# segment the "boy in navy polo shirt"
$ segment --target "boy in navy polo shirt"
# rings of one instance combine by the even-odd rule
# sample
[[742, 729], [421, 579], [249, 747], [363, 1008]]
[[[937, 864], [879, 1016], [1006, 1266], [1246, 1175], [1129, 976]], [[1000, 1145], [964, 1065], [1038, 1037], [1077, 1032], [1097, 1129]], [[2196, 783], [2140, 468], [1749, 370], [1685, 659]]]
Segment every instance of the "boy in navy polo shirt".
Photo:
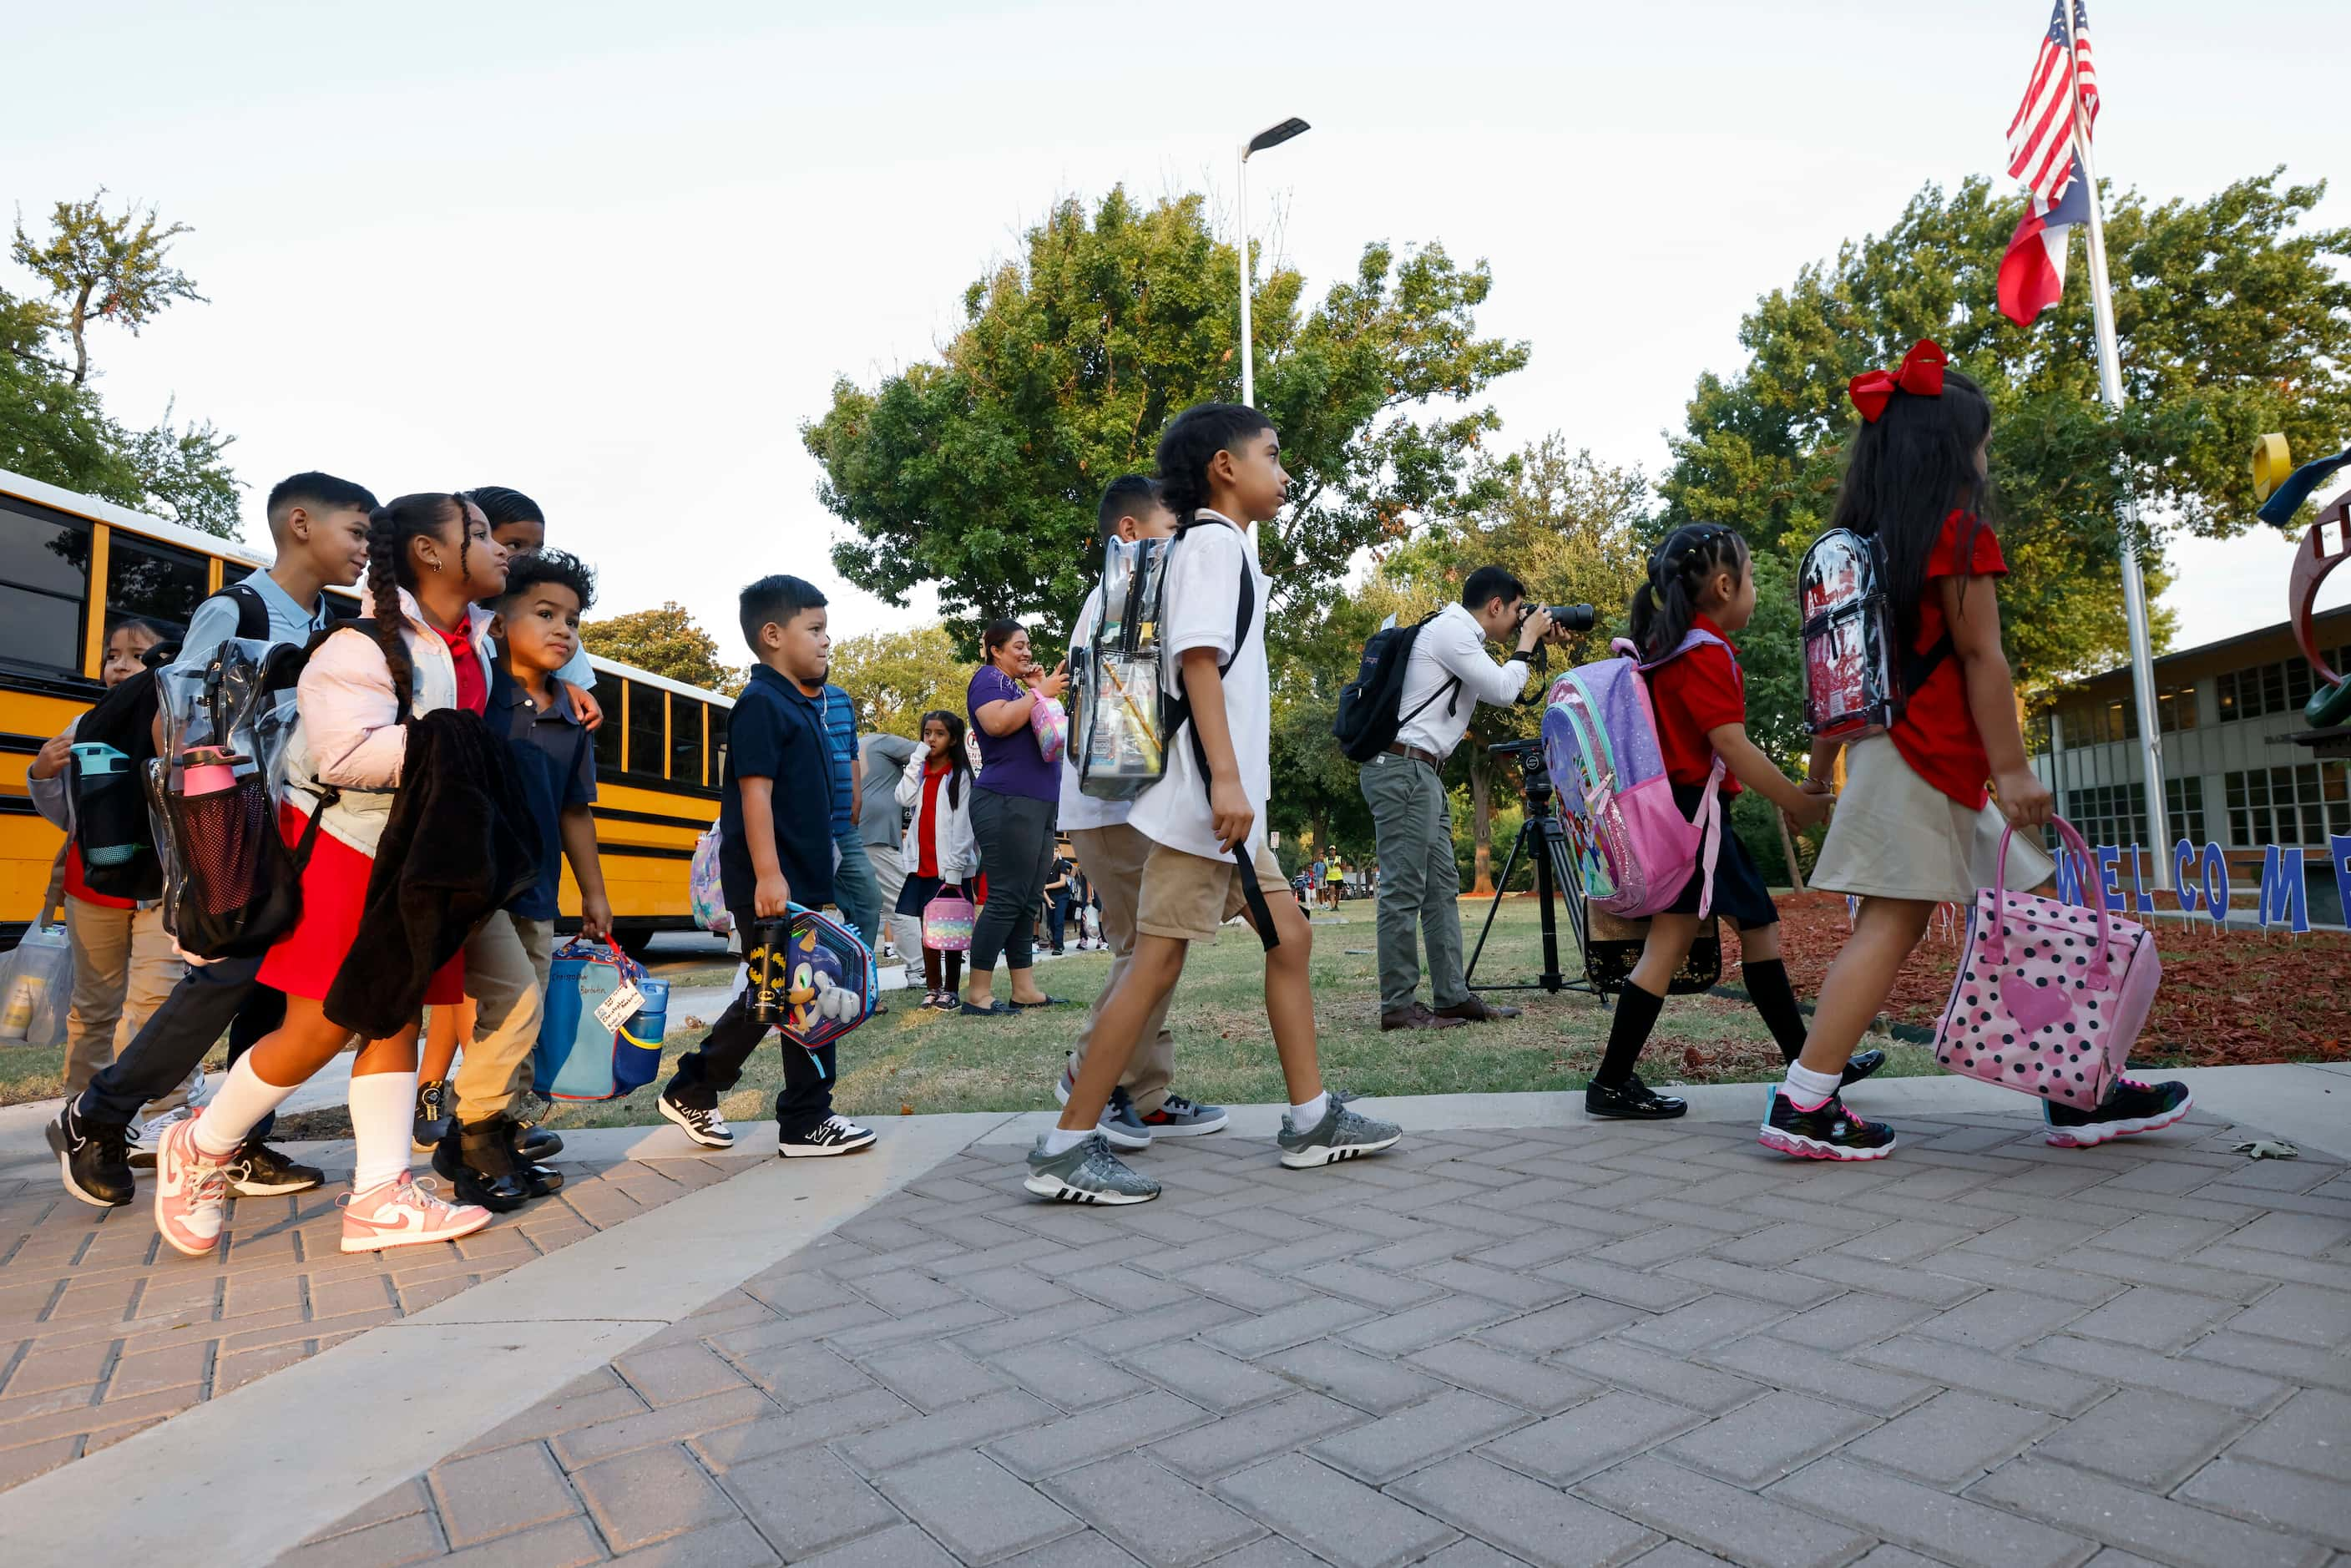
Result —
[[[778, 573], [746, 587], [740, 597], [741, 628], [758, 662], [731, 714], [719, 825], [722, 897], [746, 943], [757, 920], [784, 916], [790, 903], [814, 909], [832, 901], [836, 844], [832, 825], [831, 750], [821, 711], [802, 688], [822, 685], [829, 664], [826, 599], [812, 584]], [[731, 1147], [735, 1138], [718, 1111], [718, 1099], [738, 1082], [742, 1066], [768, 1028], [752, 1018], [748, 988], [737, 994], [697, 1050], [684, 1056], [659, 1103], [661, 1113], [705, 1147]], [[844, 1154], [871, 1145], [875, 1134], [831, 1113], [834, 1047], [811, 1052], [787, 1042], [782, 1047], [785, 1085], [777, 1101], [780, 1154], [788, 1157]]]

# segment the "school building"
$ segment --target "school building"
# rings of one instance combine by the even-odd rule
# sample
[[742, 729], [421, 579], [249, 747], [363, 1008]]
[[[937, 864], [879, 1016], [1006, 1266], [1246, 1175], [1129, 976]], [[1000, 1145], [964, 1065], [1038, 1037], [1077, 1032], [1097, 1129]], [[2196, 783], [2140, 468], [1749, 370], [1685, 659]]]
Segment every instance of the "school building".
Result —
[[[2343, 925], [2345, 917], [2327, 853], [2328, 834], [2351, 834], [2351, 758], [2325, 759], [2288, 737], [2309, 729], [2301, 713], [2317, 681], [2285, 622], [2165, 656], [2154, 660], [2169, 831], [2174, 841], [2220, 845], [2232, 885], [2231, 911], [2250, 920], [2257, 905], [2263, 852], [2271, 845], [2304, 848], [2310, 917], [2314, 924]], [[2145, 794], [2130, 667], [2126, 664], [2069, 688], [2034, 724], [2033, 768], [2053, 789], [2059, 810], [2092, 845], [2127, 845], [2145, 838]], [[2351, 668], [2351, 607], [2314, 616], [2315, 641], [2338, 674]], [[2153, 886], [2153, 856], [2143, 856], [2142, 873]], [[2126, 856], [2121, 883], [2131, 886]], [[2167, 895], [2158, 907], [2178, 908]]]

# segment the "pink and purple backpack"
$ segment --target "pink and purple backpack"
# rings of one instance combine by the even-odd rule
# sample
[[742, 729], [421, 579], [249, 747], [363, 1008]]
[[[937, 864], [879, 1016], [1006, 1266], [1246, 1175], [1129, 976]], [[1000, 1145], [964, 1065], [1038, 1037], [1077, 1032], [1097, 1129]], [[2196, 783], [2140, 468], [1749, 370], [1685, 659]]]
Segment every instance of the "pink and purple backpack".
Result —
[[1666, 658], [1643, 665], [1632, 643], [1619, 638], [1611, 645], [1619, 656], [1574, 667], [1559, 677], [1550, 691], [1542, 727], [1543, 756], [1556, 789], [1561, 820], [1576, 843], [1587, 901], [1626, 919], [1648, 916], [1668, 909], [1701, 863], [1708, 875], [1698, 912], [1702, 920], [1710, 913], [1712, 876], [1724, 828], [1719, 793], [1725, 765], [1715, 758], [1696, 820], [1686, 818], [1676, 804], [1663, 758], [1646, 674], [1699, 645], [1723, 640], [1694, 628]]

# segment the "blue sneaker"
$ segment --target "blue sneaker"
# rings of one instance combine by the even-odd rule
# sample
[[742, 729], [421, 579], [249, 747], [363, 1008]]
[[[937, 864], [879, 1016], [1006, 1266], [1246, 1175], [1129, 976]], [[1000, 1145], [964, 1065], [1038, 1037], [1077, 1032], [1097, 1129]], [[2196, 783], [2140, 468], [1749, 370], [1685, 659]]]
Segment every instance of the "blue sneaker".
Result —
[[1209, 1134], [1221, 1131], [1228, 1124], [1229, 1118], [1225, 1107], [1201, 1104], [1171, 1091], [1165, 1095], [1160, 1107], [1152, 1113], [1139, 1117], [1140, 1124], [1155, 1136], [1190, 1136]]
[[2085, 1112], [2045, 1100], [2046, 1145], [2060, 1147], [2091, 1147], [2119, 1137], [2167, 1128], [2180, 1121], [2192, 1106], [2192, 1093], [2183, 1082], [2172, 1082], [2152, 1084], [2120, 1078], [2104, 1103], [2094, 1111]]

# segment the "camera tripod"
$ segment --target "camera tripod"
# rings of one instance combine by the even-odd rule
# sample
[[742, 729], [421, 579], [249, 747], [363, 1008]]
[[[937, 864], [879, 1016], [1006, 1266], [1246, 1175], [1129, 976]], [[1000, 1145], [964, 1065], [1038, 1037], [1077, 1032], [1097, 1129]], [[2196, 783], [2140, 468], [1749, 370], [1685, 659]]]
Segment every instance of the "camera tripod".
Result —
[[[1552, 805], [1552, 790], [1538, 750], [1516, 750], [1525, 770], [1521, 794], [1525, 817], [1498, 877], [1478, 942], [1465, 967], [1465, 981], [1473, 992], [1541, 989], [1554, 994], [1567, 989], [1602, 997], [1604, 993], [1592, 981], [1586, 915], [1582, 894], [1583, 881], [1575, 867], [1575, 848]], [[1518, 862], [1523, 853], [1532, 862], [1544, 966], [1533, 981], [1479, 985], [1473, 977]], [[1564, 903], [1579, 960], [1579, 978], [1569, 979], [1562, 969], [1556, 904]], [[1508, 753], [1530, 743], [1514, 743], [1492, 749]]]

